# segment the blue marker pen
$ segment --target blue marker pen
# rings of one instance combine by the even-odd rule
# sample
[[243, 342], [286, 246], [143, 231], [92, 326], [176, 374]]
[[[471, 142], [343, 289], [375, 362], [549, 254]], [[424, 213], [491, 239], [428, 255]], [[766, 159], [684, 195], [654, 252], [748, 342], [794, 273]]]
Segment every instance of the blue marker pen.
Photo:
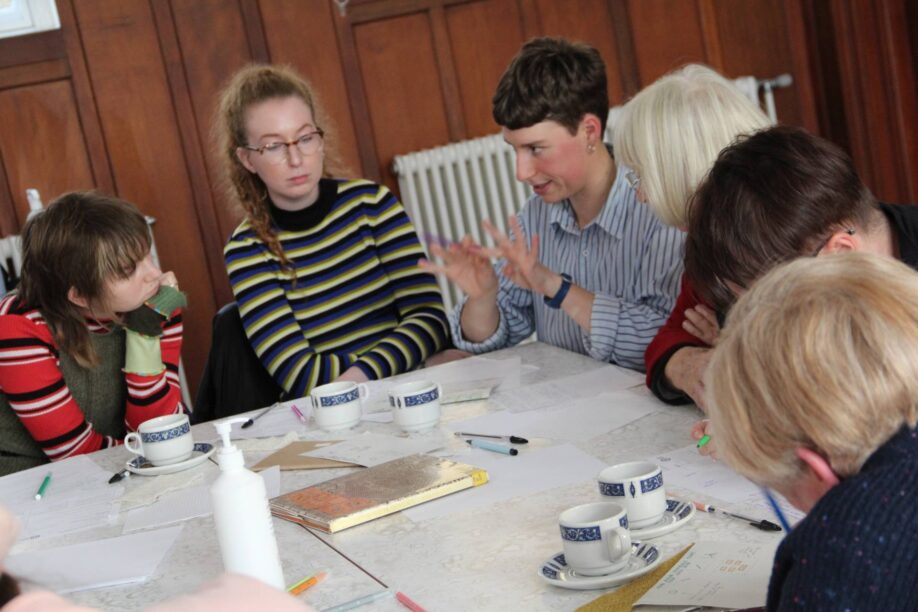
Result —
[[504, 454], [514, 456], [518, 454], [518, 450], [514, 448], [510, 448], [505, 446], [477, 439], [468, 439], [466, 441], [470, 446]]

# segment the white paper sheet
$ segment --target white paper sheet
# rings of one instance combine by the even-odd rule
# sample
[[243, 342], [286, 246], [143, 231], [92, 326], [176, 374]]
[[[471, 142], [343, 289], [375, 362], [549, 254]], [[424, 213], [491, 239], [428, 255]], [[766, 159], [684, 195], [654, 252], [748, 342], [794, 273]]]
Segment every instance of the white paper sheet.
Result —
[[[48, 464], [6, 476], [0, 479], [0, 500], [11, 512], [19, 517], [22, 525], [20, 540], [58, 535], [113, 523], [117, 515], [116, 501], [124, 492], [124, 486], [107, 484], [112, 473], [102, 469], [84, 454], [62, 461]], [[40, 501], [33, 498], [48, 472], [53, 476], [44, 496]]]
[[779, 539], [772, 544], [756, 545], [727, 542], [697, 542], [676, 565], [638, 601], [635, 605], [696, 606], [734, 608], [747, 608], [764, 606], [775, 552]]
[[366, 432], [354, 438], [307, 452], [302, 455], [316, 457], [358, 464], [366, 467], [370, 467], [409, 455], [426, 453], [441, 448], [446, 444], [446, 440], [437, 431], [427, 435], [420, 435], [416, 437], [398, 437], [374, 433]]
[[455, 460], [485, 469], [489, 476], [489, 483], [407, 509], [402, 513], [413, 521], [417, 522], [481, 508], [509, 499], [563, 486], [594, 479], [607, 464], [569, 444], [564, 444], [552, 447], [539, 449], [526, 449], [516, 456], [508, 456], [480, 449], [472, 449], [467, 453], [454, 456]]
[[578, 399], [594, 397], [602, 393], [620, 391], [642, 383], [643, 375], [633, 371], [610, 365], [579, 374], [537, 384], [508, 390], [501, 387], [491, 399], [498, 407], [515, 412], [519, 412], [538, 409], [562, 407]]
[[364, 421], [382, 423], [389, 423], [393, 422], [394, 418], [391, 410], [387, 410], [383, 411], [365, 414], [360, 418]]
[[449, 430], [492, 435], [513, 435], [528, 438], [545, 438], [575, 442], [585, 440], [605, 434], [662, 409], [662, 405], [654, 398], [643, 397], [632, 393], [605, 393], [598, 396], [573, 401], [561, 408], [517, 412], [499, 411], [464, 421], [447, 424]]
[[170, 528], [14, 555], [8, 559], [6, 568], [11, 574], [28, 577], [30, 583], [40, 584], [61, 594], [145, 581], [155, 573], [157, 567], [173, 545], [181, 530], [181, 525]]
[[[213, 512], [209, 489], [211, 485], [202, 485], [192, 487], [163, 496], [151, 505], [131, 510], [126, 514], [123, 533], [154, 528], [202, 516], [207, 516]], [[280, 492], [280, 469], [278, 465], [259, 472], [264, 479], [268, 499], [278, 496]]]
[[[648, 460], [659, 463], [663, 469], [665, 487], [673, 486], [697, 492], [726, 502], [729, 505], [718, 509], [730, 510], [743, 513], [757, 519], [766, 519], [777, 523], [772, 508], [764, 497], [760, 488], [749, 480], [737, 474], [722, 462], [715, 461], [699, 453], [695, 444], [653, 457]], [[793, 523], [803, 518], [803, 513], [793, 507], [782, 498], [776, 495], [777, 500], [789, 521]]]

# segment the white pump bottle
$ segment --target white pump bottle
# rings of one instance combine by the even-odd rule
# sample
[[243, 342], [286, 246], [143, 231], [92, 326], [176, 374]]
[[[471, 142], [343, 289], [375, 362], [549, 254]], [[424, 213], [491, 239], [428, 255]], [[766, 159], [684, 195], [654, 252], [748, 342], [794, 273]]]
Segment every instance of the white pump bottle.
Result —
[[280, 590], [286, 589], [263, 478], [244, 467], [244, 459], [242, 451], [230, 442], [231, 424], [245, 422], [247, 418], [237, 417], [214, 423], [224, 445], [218, 450], [217, 457], [221, 473], [211, 488], [215, 524], [225, 570], [254, 577]]

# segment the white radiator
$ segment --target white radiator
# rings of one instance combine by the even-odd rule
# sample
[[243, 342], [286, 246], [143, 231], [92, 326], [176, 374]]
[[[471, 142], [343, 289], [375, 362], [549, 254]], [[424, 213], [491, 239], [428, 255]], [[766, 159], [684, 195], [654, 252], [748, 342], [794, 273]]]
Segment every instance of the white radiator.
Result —
[[[504, 142], [501, 134], [495, 134], [394, 157], [393, 169], [398, 178], [402, 201], [424, 245], [438, 242], [442, 245], [469, 235], [482, 245], [493, 245], [492, 241], [481, 228], [481, 220], [488, 219], [505, 232], [508, 217], [520, 210], [531, 194], [529, 187], [515, 179], [515, 161], [512, 148]], [[762, 104], [775, 122], [772, 88], [791, 85], [791, 75], [782, 75], [774, 79], [758, 80], [753, 77], [744, 77], [734, 81], [740, 90], [758, 104]], [[461, 292], [443, 277], [437, 276], [447, 310], [451, 310], [461, 296]], [[605, 134], [605, 142], [611, 142], [613, 129], [621, 107], [612, 107], [609, 112]], [[763, 90], [764, 102], [759, 102], [758, 90]]]

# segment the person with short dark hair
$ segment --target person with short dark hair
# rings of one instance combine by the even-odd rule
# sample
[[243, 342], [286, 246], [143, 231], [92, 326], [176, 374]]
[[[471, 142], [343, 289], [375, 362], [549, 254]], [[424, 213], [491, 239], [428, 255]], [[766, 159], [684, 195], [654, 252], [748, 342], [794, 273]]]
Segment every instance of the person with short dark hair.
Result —
[[26, 223], [22, 233], [22, 267], [20, 288], [0, 300], [0, 475], [122, 444], [125, 434], [150, 418], [186, 411], [182, 402], [178, 368], [182, 339], [182, 307], [185, 301], [173, 272], [162, 272], [151, 256], [151, 238], [145, 218], [134, 206], [120, 199], [90, 192], [73, 192], [60, 197]]
[[[623, 166], [618, 166], [603, 140], [609, 106], [604, 62], [594, 47], [553, 38], [537, 38], [526, 43], [503, 74], [492, 102], [493, 116], [516, 155], [516, 177], [531, 186], [535, 194], [516, 217], [510, 219], [511, 238], [485, 221], [484, 226], [499, 246], [485, 250], [468, 236], [446, 248], [431, 244], [431, 253], [443, 259], [442, 265], [422, 261], [423, 268], [444, 274], [467, 294], [449, 318], [455, 347], [477, 354], [514, 345], [536, 332], [541, 341], [640, 371], [644, 350], [672, 308], [680, 279], [682, 233], [661, 223], [649, 208], [640, 205]], [[502, 258], [493, 268], [489, 257]]]
[[[723, 320], [738, 295], [776, 265], [800, 257], [818, 257], [852, 251], [864, 251], [897, 259], [918, 270], [918, 207], [879, 203], [860, 179], [849, 156], [837, 146], [796, 127], [775, 127], [752, 135], [725, 149], [691, 200], [685, 261], [686, 273], [700, 299], [712, 304]], [[708, 423], [702, 420], [693, 428], [692, 436], [697, 439], [704, 435]], [[716, 453], [717, 445], [710, 443], [702, 448], [703, 455]]]

